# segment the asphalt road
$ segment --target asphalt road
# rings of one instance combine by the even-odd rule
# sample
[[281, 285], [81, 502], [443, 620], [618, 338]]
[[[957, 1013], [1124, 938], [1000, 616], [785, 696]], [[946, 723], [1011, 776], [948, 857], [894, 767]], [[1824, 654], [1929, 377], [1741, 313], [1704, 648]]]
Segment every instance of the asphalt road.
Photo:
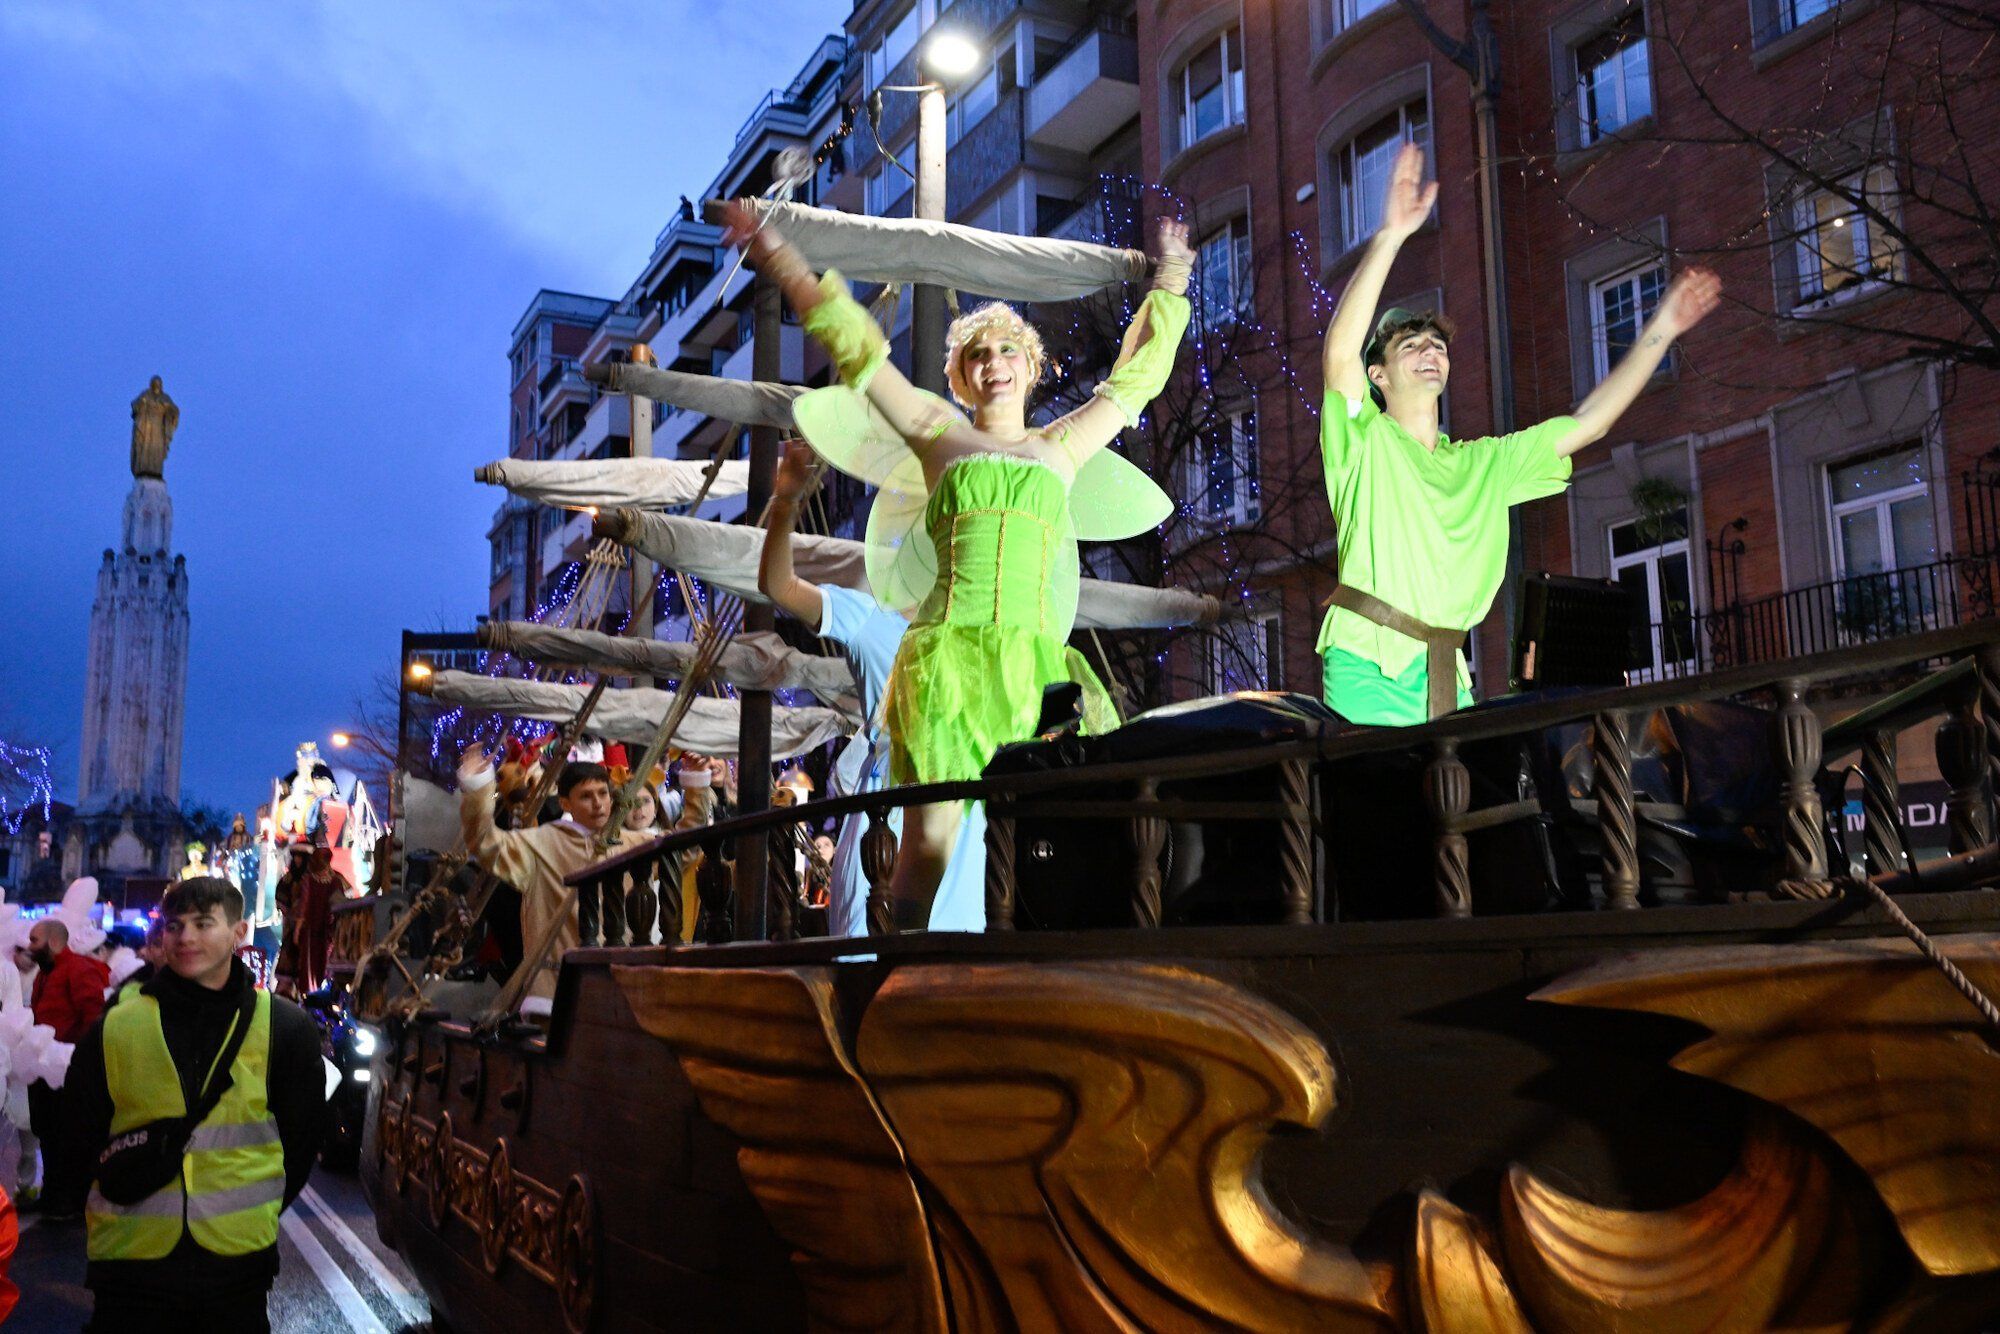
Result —
[[[280, 1271], [269, 1305], [273, 1334], [429, 1334], [429, 1307], [420, 1289], [398, 1257], [379, 1242], [357, 1178], [321, 1168], [281, 1220]], [[23, 1293], [18, 1308], [6, 1325], [7, 1334], [75, 1334], [89, 1314], [92, 1298], [83, 1284], [85, 1266], [83, 1225], [52, 1225], [32, 1214], [25, 1218], [19, 1247], [9, 1272]]]

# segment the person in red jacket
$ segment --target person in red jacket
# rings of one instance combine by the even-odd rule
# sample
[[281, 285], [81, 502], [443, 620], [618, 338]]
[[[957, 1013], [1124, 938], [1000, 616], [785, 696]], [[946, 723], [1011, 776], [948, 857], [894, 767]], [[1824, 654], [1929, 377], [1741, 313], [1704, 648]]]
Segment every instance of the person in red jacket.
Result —
[[[69, 928], [59, 920], [46, 919], [35, 924], [29, 934], [29, 950], [39, 969], [29, 1003], [35, 1022], [53, 1027], [57, 1042], [79, 1043], [102, 1016], [110, 977], [107, 964], [69, 948]], [[41, 1146], [43, 1158], [42, 1212], [49, 1222], [80, 1221], [89, 1178], [86, 1164], [78, 1162], [60, 1091], [39, 1079], [28, 1087], [31, 1127]]]

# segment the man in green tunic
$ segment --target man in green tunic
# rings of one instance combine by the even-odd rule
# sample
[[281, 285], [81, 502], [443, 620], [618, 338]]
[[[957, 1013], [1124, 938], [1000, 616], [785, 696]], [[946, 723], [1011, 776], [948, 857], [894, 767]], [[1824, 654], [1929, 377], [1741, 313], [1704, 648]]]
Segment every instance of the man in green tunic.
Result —
[[1571, 476], [1570, 456], [1605, 434], [1645, 387], [1674, 340], [1716, 307], [1721, 283], [1711, 271], [1693, 267], [1677, 277], [1619, 365], [1569, 415], [1503, 436], [1456, 442], [1439, 431], [1439, 403], [1448, 383], [1450, 322], [1435, 314], [1391, 310], [1370, 327], [1386, 279], [1403, 242], [1424, 223], [1439, 187], [1423, 181], [1424, 152], [1405, 144], [1393, 167], [1379, 229], [1367, 245], [1327, 333], [1324, 351], [1325, 400], [1321, 418], [1323, 467], [1336, 530], [1339, 581], [1318, 640], [1327, 704], [1353, 723], [1412, 726], [1471, 703], [1460, 641], [1485, 616], [1504, 576], [1509, 536], [1506, 511], [1514, 504], [1562, 491]]

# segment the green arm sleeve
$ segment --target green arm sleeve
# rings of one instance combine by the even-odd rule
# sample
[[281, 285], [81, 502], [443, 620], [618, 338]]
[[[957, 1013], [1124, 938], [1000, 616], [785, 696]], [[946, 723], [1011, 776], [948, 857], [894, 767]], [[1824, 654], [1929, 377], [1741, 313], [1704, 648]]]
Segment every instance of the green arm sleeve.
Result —
[[1136, 426], [1141, 412], [1167, 383], [1190, 318], [1190, 305], [1186, 297], [1155, 288], [1147, 294], [1126, 335], [1129, 344], [1140, 329], [1150, 326], [1150, 335], [1093, 391], [1118, 406], [1130, 426]]
[[888, 358], [888, 341], [867, 311], [852, 297], [844, 280], [836, 270], [828, 270], [819, 281], [825, 299], [804, 317], [803, 328], [824, 347], [838, 370], [844, 385], [861, 392]]

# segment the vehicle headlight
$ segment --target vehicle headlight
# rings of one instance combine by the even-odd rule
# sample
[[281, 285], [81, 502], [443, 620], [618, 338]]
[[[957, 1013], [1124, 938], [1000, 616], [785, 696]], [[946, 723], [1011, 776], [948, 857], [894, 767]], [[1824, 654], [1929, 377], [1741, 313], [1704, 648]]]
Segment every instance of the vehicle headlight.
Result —
[[377, 1049], [378, 1039], [371, 1029], [357, 1025], [352, 1032], [352, 1048], [355, 1055], [364, 1058], [371, 1057]]

